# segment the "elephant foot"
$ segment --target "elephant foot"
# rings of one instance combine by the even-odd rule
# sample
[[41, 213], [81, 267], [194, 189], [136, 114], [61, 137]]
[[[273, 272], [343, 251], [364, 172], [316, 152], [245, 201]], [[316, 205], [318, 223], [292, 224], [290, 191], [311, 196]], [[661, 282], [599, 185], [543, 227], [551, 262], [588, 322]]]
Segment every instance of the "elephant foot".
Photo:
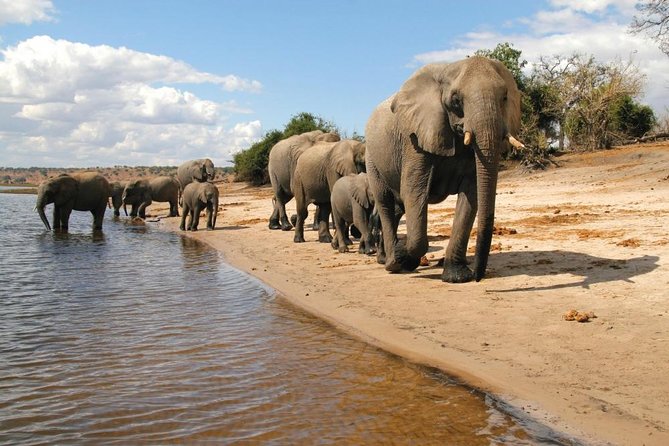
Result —
[[304, 243], [305, 241], [304, 237], [301, 235], [297, 235], [297, 233], [294, 237], [294, 242], [297, 243]]
[[289, 224], [285, 224], [285, 225], [280, 226], [280, 229], [284, 231], [291, 231], [293, 228], [294, 227]]
[[[295, 226], [297, 221], [297, 214], [292, 214], [290, 218], [290, 223], [293, 225], [291, 226]], [[282, 223], [283, 226], [287, 225], [287, 223]]]
[[442, 281], [450, 283], [464, 283], [472, 281], [474, 278], [474, 273], [467, 266], [463, 264], [451, 263], [444, 261], [444, 269], [442, 275]]
[[191, 231], [194, 232], [198, 231], [198, 228], [197, 227], [193, 227], [192, 226]]
[[344, 240], [345, 244], [349, 246], [354, 244], [350, 238], [346, 237]]
[[282, 229], [282, 225], [280, 224], [278, 220], [270, 219], [269, 222], [269, 229], [272, 230], [277, 230]]
[[322, 243], [331, 243], [333, 239], [331, 235], [326, 233], [326, 234], [319, 235], [319, 242]]
[[185, 231], [185, 227], [184, 225], [180, 225], [179, 228], [181, 231]]
[[396, 273], [397, 272], [410, 272], [415, 270], [420, 265], [420, 258], [414, 257], [408, 254], [405, 245], [402, 240], [395, 245], [394, 252], [394, 259], [390, 259], [390, 262], [386, 261], [386, 265], [385, 269], [390, 272]]

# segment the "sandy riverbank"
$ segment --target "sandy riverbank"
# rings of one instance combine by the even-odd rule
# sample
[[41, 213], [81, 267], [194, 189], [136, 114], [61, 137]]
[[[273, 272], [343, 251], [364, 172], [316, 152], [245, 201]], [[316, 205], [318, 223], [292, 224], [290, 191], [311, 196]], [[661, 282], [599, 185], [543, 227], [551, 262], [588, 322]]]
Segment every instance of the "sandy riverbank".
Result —
[[[271, 231], [266, 227], [271, 208], [271, 189], [221, 183], [222, 196], [217, 230], [190, 234], [220, 250], [231, 264], [261, 279], [294, 303], [369, 342], [418, 362], [435, 366], [475, 386], [495, 393], [529, 416], [594, 444], [669, 445], [669, 214], [669, 145], [659, 143], [590, 154], [559, 157], [561, 167], [529, 175], [513, 169], [502, 173], [498, 190], [496, 230], [487, 276], [482, 282], [456, 285], [442, 283], [437, 263], [447, 242], [455, 201], [453, 197], [429, 209], [430, 265], [408, 274], [389, 275], [373, 258], [352, 252], [340, 255], [327, 244], [318, 244], [315, 232], [305, 232], [306, 244], [293, 244], [293, 232]], [[597, 317], [586, 323], [563, 320], [563, 314], [572, 309], [594, 312]], [[178, 218], [161, 220], [161, 226], [176, 230]]]

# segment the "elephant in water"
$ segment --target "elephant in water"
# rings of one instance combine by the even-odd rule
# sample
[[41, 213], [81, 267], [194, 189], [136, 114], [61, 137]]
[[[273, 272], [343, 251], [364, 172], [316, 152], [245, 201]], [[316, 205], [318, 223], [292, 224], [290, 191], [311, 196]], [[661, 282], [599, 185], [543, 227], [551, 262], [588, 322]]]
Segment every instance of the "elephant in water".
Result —
[[365, 171], [365, 144], [355, 140], [347, 139], [334, 143], [320, 143], [303, 153], [297, 161], [291, 185], [296, 200], [297, 218], [294, 239], [296, 243], [304, 242], [304, 221], [307, 215], [307, 205], [314, 202], [319, 208], [318, 222], [319, 226], [319, 242], [330, 243], [332, 239], [329, 229], [330, 203], [330, 195], [336, 181], [343, 176], [354, 174]]
[[358, 228], [361, 234], [358, 252], [373, 255], [376, 251], [376, 244], [371, 223], [374, 206], [374, 199], [370, 191], [366, 172], [357, 174], [350, 174], [337, 180], [332, 190], [330, 201], [336, 233], [332, 243], [332, 247], [342, 253], [347, 251], [347, 245], [353, 244], [346, 236], [348, 227], [353, 224]]
[[215, 177], [215, 168], [213, 163], [210, 159], [206, 158], [204, 159], [200, 159], [190, 160], [183, 163], [178, 167], [176, 176], [180, 186], [180, 190], [183, 191], [188, 184], [194, 181], [200, 182], [213, 181]]
[[[218, 188], [213, 184], [209, 182], [192, 182], [185, 187], [182, 196], [182, 212], [180, 230], [186, 230], [197, 231], [199, 222], [200, 213], [202, 209], [206, 209], [207, 229], [212, 231], [215, 227], [218, 209], [219, 195]], [[190, 220], [186, 226], [186, 219], [190, 214]]]
[[130, 217], [136, 217], [139, 213], [139, 218], [145, 219], [145, 210], [153, 201], [160, 202], [169, 202], [170, 206], [169, 217], [178, 216], [179, 184], [177, 180], [170, 176], [159, 176], [149, 180], [137, 180], [128, 182], [125, 188], [122, 195], [124, 210], [127, 215], [126, 205], [130, 203], [131, 207]]
[[110, 184], [101, 174], [94, 172], [86, 172], [82, 173], [64, 174], [43, 181], [38, 188], [35, 208], [48, 231], [52, 229], [46, 217], [44, 209], [47, 204], [53, 203], [53, 229], [67, 232], [69, 224], [69, 218], [72, 210], [81, 211], [90, 211], [93, 216], [93, 228], [101, 231], [104, 216], [111, 190]]
[[[117, 217], [120, 215], [120, 209], [123, 203], [122, 197], [126, 184], [126, 182], [115, 181], [115, 182], [110, 183], [111, 189], [110, 197], [113, 209], [114, 209], [114, 216]], [[124, 210], [127, 217], [127, 211], [128, 210], [124, 209]]]
[[268, 169], [270, 180], [274, 194], [273, 199], [273, 212], [269, 220], [269, 228], [288, 230], [293, 229], [286, 214], [285, 206], [294, 196], [291, 187], [292, 176], [296, 166], [297, 161], [302, 154], [316, 144], [322, 142], [335, 142], [340, 140], [339, 136], [333, 133], [324, 133], [321, 129], [289, 137], [280, 141], [272, 147], [269, 154]]
[[[366, 160], [368, 177], [381, 221], [385, 253], [379, 249], [379, 261], [384, 261], [386, 270], [393, 272], [414, 270], [428, 249], [427, 225], [428, 203], [440, 203], [449, 195], [458, 195], [452, 232], [445, 256], [442, 281], [456, 283], [482, 279], [486, 270], [493, 230], [496, 190], [500, 156], [512, 146], [523, 146], [515, 138], [520, 126], [520, 95], [512, 74], [501, 62], [477, 56], [447, 64], [429, 64], [419, 69], [403, 84], [398, 92], [382, 103], [371, 114], [366, 127], [367, 156]], [[466, 251], [474, 221], [478, 214], [478, 223], [474, 265], [473, 271], [467, 266]], [[406, 212], [406, 242], [397, 238], [398, 219], [395, 214], [396, 203]]]

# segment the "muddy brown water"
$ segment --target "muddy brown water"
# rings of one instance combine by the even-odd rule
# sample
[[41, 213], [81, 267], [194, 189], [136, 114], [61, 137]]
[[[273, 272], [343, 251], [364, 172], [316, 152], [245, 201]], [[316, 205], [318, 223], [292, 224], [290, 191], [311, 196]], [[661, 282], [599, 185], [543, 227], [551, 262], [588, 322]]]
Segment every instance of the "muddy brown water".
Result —
[[216, 251], [180, 235], [112, 219], [108, 211], [102, 233], [92, 233], [89, 213], [73, 212], [69, 234], [48, 233], [33, 210], [34, 196], [0, 194], [0, 409], [0, 444], [190, 444], [206, 442], [218, 444], [407, 444], [476, 445], [499, 444], [577, 444], [531, 420], [513, 417], [496, 398], [460, 385], [440, 372], [408, 363], [350, 337], [287, 304], [263, 284], [224, 263]]

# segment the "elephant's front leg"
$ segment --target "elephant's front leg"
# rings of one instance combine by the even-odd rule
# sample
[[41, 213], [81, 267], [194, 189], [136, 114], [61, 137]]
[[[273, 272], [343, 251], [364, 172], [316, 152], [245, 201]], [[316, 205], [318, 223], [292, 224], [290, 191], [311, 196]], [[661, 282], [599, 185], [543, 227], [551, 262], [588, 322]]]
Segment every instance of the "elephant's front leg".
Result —
[[181, 215], [181, 219], [179, 228], [183, 231], [186, 230], [186, 220], [189, 214], [189, 208], [184, 201], [182, 204]]
[[153, 202], [149, 200], [150, 201], [145, 201], [140, 204], [138, 209], [138, 213], [140, 218], [145, 219], [146, 217], [146, 208]]
[[428, 199], [431, 179], [432, 165], [428, 155], [422, 153], [410, 152], [404, 159], [401, 177], [401, 195], [404, 205], [406, 220], [406, 241], [396, 240], [393, 250], [393, 254], [386, 260], [386, 270], [390, 264], [392, 270], [397, 270], [398, 266], [405, 271], [413, 271], [419, 266], [421, 257], [428, 251], [427, 228], [427, 217]]
[[201, 205], [200, 203], [196, 203], [193, 209], [192, 214], [190, 229], [192, 231], [197, 231], [198, 229], [199, 221], [201, 210]]
[[318, 226], [319, 242], [324, 243], [332, 243], [332, 236], [329, 230], [329, 222], [331, 210], [331, 205], [328, 201], [328, 203], [321, 203], [318, 207]]
[[446, 251], [442, 276], [443, 281], [451, 283], [461, 283], [468, 282], [474, 279], [474, 274], [467, 265], [466, 258], [466, 253], [469, 239], [477, 211], [477, 204], [476, 185], [468, 184], [476, 181], [464, 180], [463, 186], [466, 190], [459, 192], [455, 211], [455, 215], [450, 239]]
[[206, 214], [207, 230], [213, 230], [213, 205], [209, 202], [206, 207]]
[[360, 206], [353, 206], [353, 220], [356, 227], [360, 230], [361, 234], [359, 248], [359, 252], [369, 255], [372, 255], [376, 253], [376, 248], [372, 232], [369, 225], [369, 214], [365, 209]]
[[102, 205], [102, 206], [92, 211], [91, 210], [93, 217], [93, 229], [96, 230], [102, 230], [103, 221], [106, 208], [106, 205]]

